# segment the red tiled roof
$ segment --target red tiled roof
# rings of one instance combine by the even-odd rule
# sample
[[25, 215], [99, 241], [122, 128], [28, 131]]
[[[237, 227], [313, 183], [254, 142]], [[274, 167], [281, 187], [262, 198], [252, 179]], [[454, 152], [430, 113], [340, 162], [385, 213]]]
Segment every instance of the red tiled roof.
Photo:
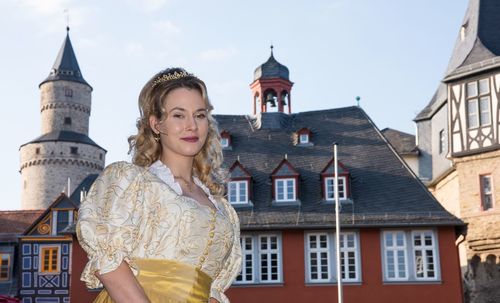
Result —
[[20, 234], [24, 232], [26, 228], [27, 228], [45, 211], [42, 209], [40, 210], [18, 210], [4, 211], [0, 211], [0, 234]]

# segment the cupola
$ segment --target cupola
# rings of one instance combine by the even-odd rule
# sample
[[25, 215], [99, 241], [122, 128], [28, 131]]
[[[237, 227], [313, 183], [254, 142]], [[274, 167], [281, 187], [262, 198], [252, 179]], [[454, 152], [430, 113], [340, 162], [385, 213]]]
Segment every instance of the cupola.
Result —
[[282, 113], [286, 112], [291, 113], [291, 100], [290, 95], [293, 84], [289, 79], [289, 69], [284, 65], [280, 63], [274, 58], [273, 51], [273, 47], [271, 44], [271, 54], [268, 60], [257, 68], [254, 73], [254, 79], [250, 86], [253, 98], [253, 115], [257, 114], [257, 108], [260, 108], [260, 113], [269, 112], [273, 111]]

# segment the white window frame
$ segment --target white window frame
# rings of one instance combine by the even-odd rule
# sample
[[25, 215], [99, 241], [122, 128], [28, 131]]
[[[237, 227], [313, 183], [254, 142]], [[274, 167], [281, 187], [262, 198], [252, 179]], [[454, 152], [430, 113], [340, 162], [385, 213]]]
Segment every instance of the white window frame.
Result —
[[[251, 266], [252, 270], [252, 279], [250, 280], [243, 276], [240, 280], [236, 280], [232, 283], [236, 285], [257, 284], [276, 284], [283, 283], [282, 262], [282, 245], [281, 234], [277, 233], [253, 233], [249, 234], [242, 234], [240, 238], [251, 238], [252, 248], [251, 250], [247, 250], [242, 245], [242, 262], [246, 262], [248, 255], [252, 255], [252, 262]], [[276, 249], [271, 249], [268, 245], [268, 249], [262, 249], [262, 239], [263, 237], [267, 238], [269, 244], [270, 237], [276, 237]], [[277, 268], [276, 266], [277, 274], [277, 279], [272, 280], [271, 261], [270, 256], [275, 253], [277, 256]], [[267, 259], [268, 279], [264, 280], [262, 278], [263, 269], [262, 266], [262, 256], [267, 254]], [[243, 265], [238, 277], [243, 273], [247, 273]], [[245, 265], [245, 263], [241, 264]]]
[[[310, 284], [333, 283], [337, 283], [336, 268], [337, 268], [336, 259], [336, 238], [334, 232], [319, 231], [305, 232], [305, 254], [306, 282]], [[344, 273], [344, 277], [341, 281], [348, 283], [357, 283], [361, 282], [361, 255], [359, 241], [359, 233], [354, 231], [348, 231], [346, 232], [341, 232], [340, 237], [343, 244], [340, 248], [341, 258], [341, 273]], [[324, 249], [313, 249], [310, 245], [310, 236], [317, 236], [324, 235], [327, 234], [328, 251], [326, 249], [328, 261], [328, 279], [316, 278], [318, 279], [312, 279], [311, 261], [311, 254], [317, 252], [324, 252]], [[348, 272], [347, 270], [349, 265], [346, 261], [350, 252], [354, 253], [355, 278], [348, 278]], [[353, 236], [353, 247], [347, 247], [345, 239], [349, 236]]]
[[[440, 281], [441, 277], [439, 246], [437, 231], [430, 229], [419, 229], [415, 230], [386, 230], [381, 233], [383, 270], [383, 281], [388, 283], [393, 282], [399, 282], [403, 281], [408, 282], [433, 282]], [[396, 263], [394, 265], [394, 269], [395, 277], [389, 277], [387, 254], [388, 251], [400, 251], [404, 248], [404, 264], [406, 277], [399, 276], [399, 270]], [[424, 269], [427, 268], [426, 272], [423, 277], [418, 277], [418, 260], [416, 259], [417, 251], [425, 251], [428, 250], [432, 250], [434, 277], [429, 277], [429, 273], [427, 260], [422, 260]], [[431, 234], [432, 245], [416, 245], [414, 242], [414, 235]], [[393, 247], [387, 247], [385, 238], [387, 234], [393, 235]], [[403, 236], [404, 245], [396, 245], [395, 238], [396, 234], [402, 234]]]
[[[242, 261], [241, 270], [234, 282], [234, 284], [241, 284], [254, 283], [255, 279], [255, 253], [254, 255], [255, 247], [255, 239], [250, 235], [242, 235], [240, 238], [240, 242], [242, 250]], [[249, 240], [250, 247], [248, 250], [245, 242]], [[251, 278], [247, 279], [248, 273], [250, 271]], [[251, 265], [247, 266], [247, 264], [248, 263]]]
[[[384, 279], [387, 281], [405, 281], [409, 279], [408, 264], [408, 257], [407, 238], [404, 231], [396, 230], [398, 231], [383, 231], [383, 247], [384, 269]], [[391, 252], [393, 261], [394, 261], [393, 266], [394, 277], [389, 277], [389, 268], [388, 253]], [[397, 236], [398, 234], [402, 235], [403, 242], [402, 246], [397, 244]], [[391, 246], [387, 246], [386, 237], [391, 234], [392, 242], [393, 243]], [[402, 264], [404, 267], [404, 277], [400, 273], [400, 267]], [[403, 260], [397, 260], [401, 257], [399, 254], [401, 251], [403, 254]]]
[[[228, 194], [227, 192], [228, 201], [232, 204], [247, 204], [249, 201], [249, 188], [248, 183], [250, 183], [246, 180], [239, 180], [237, 181], [229, 181], [228, 184]], [[233, 197], [231, 194], [231, 187], [233, 184], [236, 188], [235, 189], [236, 193], [234, 199], [232, 199]], [[245, 189], [245, 199], [243, 200], [240, 199], [241, 195], [240, 196], [242, 187], [246, 188]]]
[[[335, 199], [334, 186], [335, 181], [335, 177], [325, 177], [324, 180], [325, 196], [325, 200], [328, 201], [334, 201]], [[339, 189], [339, 199], [343, 200], [347, 199], [347, 191], [346, 184], [347, 178], [344, 176], [339, 176], [338, 179], [338, 187], [344, 186], [343, 187], [343, 191], [342, 193]], [[331, 190], [330, 190], [328, 182], [331, 181], [332, 183]], [[330, 199], [330, 195], [331, 193], [332, 197]]]
[[225, 148], [229, 147], [229, 138], [222, 137], [220, 143], [221, 141], [221, 145], [224, 149]]
[[[275, 201], [280, 202], [296, 201], [296, 182], [295, 178], [278, 178], [274, 180], [275, 192]], [[280, 194], [279, 193], [278, 188], [278, 183], [282, 183], [283, 193], [283, 198], [279, 199]], [[288, 181], [292, 181], [292, 186], [291, 184], [292, 190], [292, 195], [291, 198], [288, 194], [288, 190], [289, 186]]]
[[299, 143], [301, 144], [305, 144], [309, 143], [309, 134], [305, 133], [301, 133], [303, 134], [299, 134]]
[[[413, 255], [415, 278], [417, 280], [427, 280], [432, 281], [436, 280], [437, 272], [436, 264], [438, 262], [436, 257], [437, 253], [436, 245], [437, 245], [434, 233], [430, 230], [419, 230], [417, 231], [412, 231], [411, 236], [413, 248]], [[428, 256], [427, 252], [431, 251], [433, 262], [432, 267], [433, 265], [434, 276], [429, 278], [430, 268], [429, 270]], [[418, 276], [419, 272], [419, 264], [417, 261], [417, 252], [421, 253], [421, 261], [423, 276], [421, 277]], [[425, 236], [430, 235], [432, 243], [431, 245], [425, 245]], [[415, 239], [416, 235], [420, 237], [421, 245], [415, 244]]]
[[[306, 235], [307, 251], [307, 258], [308, 278], [310, 282], [330, 282], [331, 278], [331, 262], [330, 243], [329, 234], [322, 232], [324, 233], [310, 233]], [[325, 272], [321, 270], [323, 265], [321, 262], [321, 254], [326, 252], [326, 265], [327, 269], [326, 272], [327, 278], [321, 278], [322, 274]], [[317, 261], [316, 267], [318, 268], [316, 273], [319, 277], [315, 278], [312, 277], [313, 273], [312, 266], [313, 268], [312, 259], [314, 254]], [[321, 237], [326, 237], [326, 247], [320, 247]], [[314, 237], [316, 242], [317, 247], [311, 247], [311, 237]]]

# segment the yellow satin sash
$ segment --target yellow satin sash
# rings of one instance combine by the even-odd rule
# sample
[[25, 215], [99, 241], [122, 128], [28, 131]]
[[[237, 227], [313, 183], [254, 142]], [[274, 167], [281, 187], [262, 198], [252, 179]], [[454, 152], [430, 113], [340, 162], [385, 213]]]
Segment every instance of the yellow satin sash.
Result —
[[[143, 288], [151, 303], [162, 303], [166, 302], [179, 303], [189, 303], [208, 302], [212, 280], [211, 277], [194, 266], [170, 260], [138, 259], [133, 261], [139, 269], [139, 273], [137, 279]], [[109, 296], [106, 290], [102, 290], [94, 301], [94, 303], [113, 303], [114, 301]]]

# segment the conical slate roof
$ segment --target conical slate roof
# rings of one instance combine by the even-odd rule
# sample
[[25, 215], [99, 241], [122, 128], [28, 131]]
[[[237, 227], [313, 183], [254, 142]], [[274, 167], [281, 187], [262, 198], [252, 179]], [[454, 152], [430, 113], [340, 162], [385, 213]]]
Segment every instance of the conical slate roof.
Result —
[[466, 13], [446, 72], [445, 79], [452, 77], [463, 76], [480, 71], [486, 68], [500, 65], [500, 25], [500, 1], [496, 0], [470, 0], [468, 8]]
[[[446, 82], [475, 74], [487, 70], [500, 67], [500, 1], [496, 0], [470, 0], [469, 5], [462, 23], [443, 81]], [[431, 118], [447, 99], [447, 93], [446, 84], [440, 83], [436, 92], [428, 104], [416, 117], [414, 121], [426, 120]]]
[[254, 74], [254, 81], [260, 79], [280, 78], [285, 79], [289, 81], [289, 69], [285, 66], [280, 63], [274, 58], [273, 53], [273, 48], [271, 45], [271, 54], [268, 60], [264, 63], [255, 69]]
[[45, 83], [51, 81], [63, 80], [77, 82], [90, 86], [83, 77], [78, 64], [69, 36], [69, 28], [67, 28], [67, 34], [49, 75], [44, 81], [40, 83], [40, 86]]

